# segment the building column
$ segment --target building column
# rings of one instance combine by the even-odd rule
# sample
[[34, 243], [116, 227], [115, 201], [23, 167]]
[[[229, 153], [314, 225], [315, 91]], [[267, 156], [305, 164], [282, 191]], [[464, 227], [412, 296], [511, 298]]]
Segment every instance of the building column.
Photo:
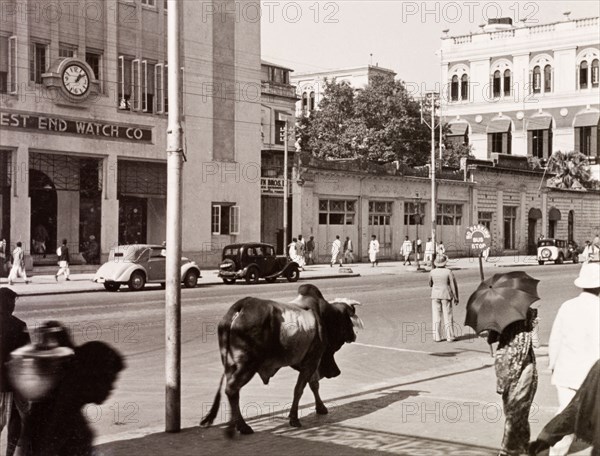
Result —
[[518, 237], [519, 241], [517, 246], [518, 252], [523, 254], [527, 254], [527, 247], [528, 241], [527, 237], [528, 231], [527, 232], [528, 215], [526, 207], [527, 205], [526, 201], [527, 199], [527, 190], [526, 186], [521, 186], [520, 191], [520, 205], [519, 228], [519, 232]]
[[541, 206], [542, 216], [541, 222], [542, 224], [541, 229], [541, 233], [544, 238], [547, 237], [548, 221], [548, 217], [547, 196], [547, 192], [543, 191], [542, 194], [542, 208]]
[[111, 248], [118, 244], [119, 214], [119, 202], [117, 198], [117, 173], [118, 165], [116, 156], [112, 155], [103, 159], [103, 190], [101, 206], [102, 219], [101, 226], [101, 251], [102, 261], [105, 261]]
[[11, 251], [17, 241], [22, 241], [24, 252], [29, 253], [31, 242], [30, 238], [31, 228], [31, 203], [29, 195], [29, 151], [27, 145], [21, 144], [12, 154], [12, 171], [11, 194], [11, 245]]
[[496, 245], [496, 248], [502, 251], [504, 250], [504, 228], [503, 205], [503, 191], [499, 187], [496, 192], [496, 200], [497, 206], [496, 211], [497, 229], [498, 235], [499, 245]]

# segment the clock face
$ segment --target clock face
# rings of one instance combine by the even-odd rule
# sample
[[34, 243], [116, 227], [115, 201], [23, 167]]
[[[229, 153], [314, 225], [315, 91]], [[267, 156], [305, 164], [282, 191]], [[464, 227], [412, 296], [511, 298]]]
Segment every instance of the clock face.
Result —
[[63, 83], [66, 90], [71, 94], [77, 96], [81, 96], [85, 94], [89, 87], [89, 78], [86, 70], [81, 66], [77, 64], [71, 64], [64, 69], [63, 76]]

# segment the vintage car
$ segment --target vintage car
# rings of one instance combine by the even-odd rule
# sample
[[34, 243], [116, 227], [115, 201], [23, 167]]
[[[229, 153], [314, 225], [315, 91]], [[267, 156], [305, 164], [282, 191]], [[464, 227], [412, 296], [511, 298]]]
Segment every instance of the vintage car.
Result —
[[[108, 261], [101, 266], [96, 273], [93, 282], [102, 283], [108, 291], [117, 291], [121, 285], [127, 284], [129, 288], [134, 291], [142, 290], [146, 283], [158, 283], [165, 287], [166, 251], [164, 246], [156, 245], [137, 244], [133, 245], [120, 245], [110, 251]], [[183, 257], [181, 261], [181, 281], [187, 289], [195, 287], [201, 275], [198, 265], [190, 259]]]
[[574, 242], [569, 242], [562, 240], [551, 238], [547, 238], [538, 240], [537, 249], [537, 259], [539, 264], [542, 265], [548, 261], [553, 261], [557, 264], [561, 264], [565, 261], [573, 261], [573, 263], [578, 263], [579, 259], [579, 254], [577, 246]]
[[225, 283], [230, 284], [234, 283], [238, 279], [244, 279], [246, 283], [253, 284], [258, 282], [260, 278], [264, 278], [268, 282], [275, 282], [279, 276], [283, 276], [290, 282], [296, 282], [299, 278], [299, 265], [295, 262], [291, 261], [285, 256], [276, 256], [273, 245], [262, 243], [245, 243], [228, 245], [224, 248], [222, 254], [222, 261], [219, 268], [219, 275]]

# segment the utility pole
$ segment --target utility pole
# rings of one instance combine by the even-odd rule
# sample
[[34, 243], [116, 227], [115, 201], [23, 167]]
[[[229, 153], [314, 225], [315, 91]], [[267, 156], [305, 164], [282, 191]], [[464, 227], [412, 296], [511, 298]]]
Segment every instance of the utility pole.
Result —
[[182, 179], [183, 163], [182, 132], [179, 93], [180, 95], [179, 20], [179, 0], [168, 0], [168, 96], [169, 104], [167, 138], [168, 175], [167, 180], [166, 276], [165, 311], [165, 343], [166, 347], [165, 358], [166, 383], [165, 432], [179, 432], [181, 428], [181, 283], [180, 278], [182, 242]]
[[284, 145], [283, 186], [284, 187], [283, 192], [283, 254], [286, 255], [287, 253], [287, 246], [288, 218], [288, 120], [286, 116], [285, 120], [284, 133]]

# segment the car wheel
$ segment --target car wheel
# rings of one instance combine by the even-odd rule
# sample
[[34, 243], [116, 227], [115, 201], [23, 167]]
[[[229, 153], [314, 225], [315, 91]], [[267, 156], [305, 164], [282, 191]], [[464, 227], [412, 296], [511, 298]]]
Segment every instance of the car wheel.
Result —
[[564, 260], [564, 258], [561, 252], [558, 257], [556, 261], [555, 260], [555, 264], [563, 264]]
[[259, 280], [259, 273], [258, 268], [254, 267], [251, 267], [247, 272], [245, 278], [246, 283], [251, 284], [256, 284]]
[[299, 268], [295, 267], [289, 270], [286, 275], [286, 278], [288, 282], [297, 282], [299, 279], [300, 274], [299, 272]]
[[237, 279], [226, 278], [222, 278], [223, 282], [226, 284], [235, 284], [236, 280]]
[[538, 260], [538, 264], [540, 265], [544, 265], [544, 261], [540, 260]]
[[140, 271], [134, 271], [131, 276], [128, 285], [129, 289], [133, 291], [139, 291], [143, 289], [146, 281], [144, 273]]
[[277, 276], [273, 277], [270, 277], [264, 279], [269, 283], [273, 283], [277, 281]]
[[184, 286], [187, 288], [192, 288], [196, 287], [198, 280], [199, 276], [198, 272], [194, 270], [189, 270], [191, 271], [188, 271], [184, 278]]
[[104, 288], [108, 291], [114, 292], [118, 291], [121, 285], [120, 283], [114, 282], [106, 282], [108, 283], [104, 283]]

